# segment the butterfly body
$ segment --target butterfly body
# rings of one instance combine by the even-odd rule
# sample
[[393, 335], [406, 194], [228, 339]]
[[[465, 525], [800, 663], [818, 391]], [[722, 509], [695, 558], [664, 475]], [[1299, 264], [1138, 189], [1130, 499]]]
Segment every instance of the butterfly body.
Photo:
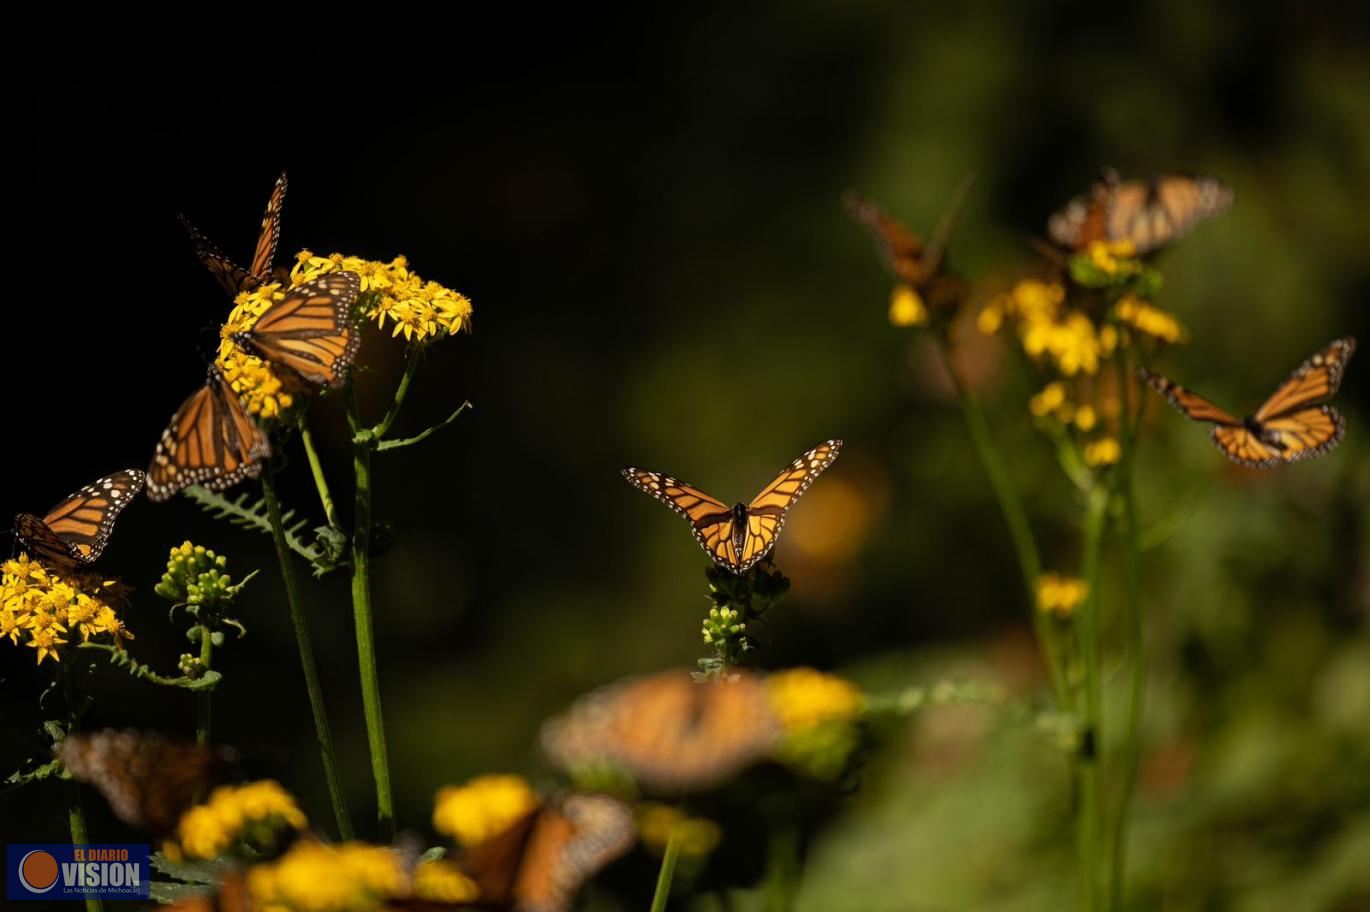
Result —
[[360, 276], [346, 271], [329, 273], [286, 290], [284, 297], [261, 314], [251, 329], [233, 334], [231, 340], [240, 347], [311, 385], [328, 388], [340, 386], [360, 346], [360, 335], [353, 324], [352, 311], [360, 290]]
[[104, 477], [70, 495], [41, 517], [23, 512], [16, 516], [14, 529], [17, 537], [38, 559], [59, 569], [92, 563], [101, 555], [107, 543], [118, 515], [144, 486], [145, 474], [137, 469], [128, 469]]
[[1213, 424], [1211, 440], [1234, 462], [1253, 467], [1267, 468], [1320, 455], [1336, 447], [1344, 434], [1344, 419], [1333, 407], [1317, 402], [1333, 395], [1338, 388], [1347, 363], [1355, 349], [1355, 338], [1348, 337], [1334, 341], [1301, 364], [1254, 413], [1242, 418], [1237, 418], [1197, 394], [1159, 374], [1140, 369], [1141, 377], [1183, 414], [1192, 419]]
[[697, 541], [717, 564], [739, 575], [767, 556], [778, 538], [788, 511], [810, 485], [835, 459], [843, 443], [835, 439], [823, 443], [794, 460], [749, 503], [738, 502], [733, 507], [672, 476], [631, 467], [622, 471], [629, 484], [660, 501], [689, 521]]

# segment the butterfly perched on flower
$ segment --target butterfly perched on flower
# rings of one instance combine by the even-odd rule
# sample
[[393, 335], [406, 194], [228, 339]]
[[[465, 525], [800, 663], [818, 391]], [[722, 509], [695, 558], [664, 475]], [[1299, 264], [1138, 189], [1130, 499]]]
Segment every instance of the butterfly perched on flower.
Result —
[[128, 825], [159, 837], [173, 832], [183, 813], [214, 786], [228, 780], [232, 771], [232, 756], [224, 750], [138, 731], [109, 729], [96, 732], [68, 735], [57, 748], [57, 756], [75, 779], [93, 786], [102, 793], [117, 817]]
[[283, 171], [275, 184], [269, 199], [252, 259], [248, 267], [242, 267], [227, 256], [184, 217], [180, 217], [181, 223], [191, 238], [198, 257], [231, 298], [244, 291], [252, 290], [272, 277], [272, 267], [281, 232], [281, 217], [287, 186], [287, 175]]
[[353, 311], [361, 286], [361, 277], [352, 271], [328, 272], [309, 281], [284, 289], [283, 296], [258, 316], [250, 329], [231, 334], [232, 341], [245, 351], [287, 371], [309, 385], [328, 388], [340, 386], [359, 349], [360, 337], [353, 319]]
[[1333, 395], [1338, 389], [1347, 363], [1355, 349], [1355, 338], [1348, 337], [1334, 341], [1301, 364], [1251, 416], [1237, 418], [1195, 393], [1158, 374], [1140, 368], [1141, 376], [1188, 418], [1213, 424], [1212, 440], [1231, 460], [1249, 466], [1266, 468], [1319, 455], [1332, 449], [1344, 435], [1344, 420], [1330, 405], [1316, 403]]
[[1200, 221], [1225, 211], [1233, 201], [1232, 189], [1215, 178], [1207, 176], [1169, 174], [1142, 180], [1122, 180], [1113, 169], [1106, 169], [1088, 192], [1072, 199], [1048, 220], [1048, 234], [1054, 243], [1071, 250], [1080, 250], [1097, 241], [1130, 241], [1139, 256], [1164, 246], [1184, 234]]
[[17, 514], [14, 527], [16, 538], [39, 560], [59, 570], [92, 563], [99, 558], [107, 544], [117, 517], [142, 489], [145, 481], [144, 473], [136, 469], [126, 469], [101, 478], [70, 495], [41, 517], [27, 513]]
[[674, 793], [709, 789], [770, 754], [782, 733], [763, 679], [744, 672], [717, 681], [696, 682], [687, 671], [673, 670], [617, 682], [579, 699], [565, 714], [545, 724], [541, 739], [545, 754], [561, 768], [569, 770], [607, 766], [627, 774], [643, 788]]
[[147, 473], [148, 498], [154, 501], [165, 501], [188, 486], [198, 484], [215, 491], [224, 490], [247, 478], [257, 478], [271, 452], [269, 440], [216, 367], [211, 367], [205, 384], [182, 403], [161, 435]]
[[479, 908], [505, 908], [523, 912], [567, 912], [583, 884], [610, 863], [626, 853], [636, 840], [636, 829], [631, 811], [621, 802], [605, 795], [567, 794], [543, 799], [537, 808], [522, 816], [501, 833], [465, 851], [456, 863], [477, 885]]
[[693, 533], [704, 550], [721, 566], [737, 574], [745, 572], [769, 553], [782, 530], [787, 512], [813, 482], [837, 457], [843, 442], [835, 439], [827, 441], [802, 455], [787, 466], [749, 503], [738, 503], [730, 507], [700, 490], [671, 476], [631, 467], [621, 472], [630, 484], [662, 502], [690, 522]]

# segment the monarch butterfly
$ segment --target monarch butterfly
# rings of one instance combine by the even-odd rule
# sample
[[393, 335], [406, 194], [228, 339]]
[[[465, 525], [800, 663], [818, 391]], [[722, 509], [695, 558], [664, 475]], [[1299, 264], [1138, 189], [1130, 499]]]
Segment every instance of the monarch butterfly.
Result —
[[889, 270], [901, 283], [916, 287], [922, 285], [938, 273], [957, 216], [973, 183], [973, 177], [967, 177], [960, 186], [927, 243], [899, 220], [885, 211], [874, 201], [850, 190], [843, 195], [843, 203], [851, 217], [868, 231], [875, 240], [882, 259]]
[[352, 311], [360, 290], [361, 277], [351, 272], [330, 272], [310, 281], [287, 289], [283, 299], [274, 303], [260, 315], [250, 330], [232, 335], [232, 340], [245, 350], [289, 371], [310, 384], [323, 387], [335, 387], [340, 385], [359, 348], [360, 336], [352, 322]]
[[641, 787], [672, 792], [696, 791], [717, 785], [767, 755], [775, 746], [781, 730], [762, 680], [745, 672], [730, 680], [697, 684], [685, 671], [668, 671], [612, 684], [578, 700], [564, 715], [549, 722], [542, 731], [543, 751], [559, 766], [566, 769], [606, 765], [627, 772]]
[[1068, 249], [1079, 250], [1096, 241], [1132, 241], [1138, 254], [1150, 252], [1183, 235], [1200, 221], [1225, 211], [1233, 202], [1233, 190], [1214, 177], [1173, 174], [1142, 180], [1122, 181], [1115, 171], [1106, 168], [1088, 193], [1075, 197], [1048, 219], [1048, 233], [1052, 241]]
[[1355, 338], [1348, 337], [1334, 341], [1300, 365], [1278, 389], [1249, 417], [1238, 419], [1200, 396], [1160, 375], [1140, 368], [1141, 376], [1158, 392], [1189, 418], [1214, 424], [1212, 440], [1231, 460], [1249, 466], [1266, 468], [1319, 455], [1335, 447], [1344, 434], [1344, 420], [1332, 406], [1312, 404], [1317, 400], [1328, 398], [1337, 391], [1347, 363], [1355, 349]]
[[148, 498], [156, 502], [164, 501], [190, 485], [198, 484], [215, 491], [227, 489], [244, 479], [258, 477], [262, 470], [262, 461], [270, 456], [271, 448], [267, 438], [217, 368], [211, 367], [206, 383], [182, 403], [161, 436], [148, 469]]
[[26, 513], [18, 514], [15, 519], [15, 533], [20, 542], [40, 560], [59, 569], [90, 564], [99, 558], [109, 540], [116, 518], [143, 487], [146, 474], [136, 469], [126, 469], [101, 478], [70, 495], [41, 517]]
[[480, 907], [512, 908], [521, 912], [566, 912], [584, 883], [631, 848], [637, 833], [631, 811], [618, 800], [602, 795], [569, 794], [547, 800], [499, 834], [465, 852], [458, 864], [477, 883]]
[[158, 836], [169, 834], [174, 830], [182, 814], [214, 786], [227, 780], [232, 770], [232, 756], [224, 750], [135, 731], [107, 729], [93, 733], [70, 735], [58, 745], [57, 756], [75, 779], [91, 785], [101, 792], [118, 818], [128, 825]]
[[282, 172], [275, 184], [269, 199], [251, 264], [248, 268], [241, 267], [228, 257], [182, 215], [180, 221], [192, 240], [196, 254], [231, 298], [244, 291], [250, 291], [271, 277], [272, 267], [281, 232], [281, 217], [287, 186], [286, 172]]
[[719, 565], [737, 574], [743, 573], [768, 554], [778, 538], [788, 511], [810, 485], [837, 457], [843, 441], [834, 439], [826, 441], [793, 461], [749, 503], [737, 503], [732, 507], [673, 477], [632, 467], [621, 472], [629, 483], [662, 502], [689, 521], [697, 541]]

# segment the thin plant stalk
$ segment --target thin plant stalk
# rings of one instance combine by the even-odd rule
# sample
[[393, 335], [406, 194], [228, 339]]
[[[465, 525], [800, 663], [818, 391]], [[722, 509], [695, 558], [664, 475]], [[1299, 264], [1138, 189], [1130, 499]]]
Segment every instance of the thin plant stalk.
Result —
[[341, 528], [335, 506], [311, 432], [303, 415], [297, 423], [301, 438], [327, 523], [334, 528]]
[[1121, 408], [1120, 439], [1121, 455], [1118, 478], [1121, 491], [1124, 562], [1124, 590], [1123, 605], [1126, 621], [1128, 676], [1128, 690], [1122, 751], [1122, 778], [1114, 820], [1109, 878], [1109, 909], [1121, 910], [1125, 883], [1128, 826], [1135, 785], [1140, 749], [1140, 730], [1144, 707], [1145, 656], [1144, 632], [1140, 601], [1139, 543], [1135, 487], [1135, 457], [1137, 446], [1135, 427], [1130, 419], [1129, 392], [1130, 369], [1125, 351], [1117, 360]]
[[[84, 845], [90, 843], [78, 784], [69, 778], [64, 781], [64, 790], [67, 809], [69, 831], [73, 845]], [[79, 731], [81, 710], [78, 705], [76, 687], [72, 676], [74, 669], [64, 667], [60, 673], [69, 715], [67, 725], [67, 735], [73, 735]], [[84, 901], [87, 912], [102, 912], [103, 906], [101, 899], [95, 896], [86, 896]]]
[[654, 894], [650, 908], [651, 912], [663, 912], [667, 907], [674, 875], [681, 848], [681, 835], [684, 828], [678, 823], [671, 827], [659, 872]]
[[345, 804], [333, 741], [324, 703], [312, 646], [291, 552], [284, 531], [279, 500], [271, 473], [267, 471], [262, 474], [262, 488], [295, 634], [327, 784], [339, 833], [343, 840], [352, 840], [354, 836], [351, 820]]
[[1101, 764], [1103, 739], [1100, 592], [1100, 560], [1109, 496], [1106, 486], [1097, 485], [1089, 492], [1086, 511], [1081, 575], [1088, 588], [1079, 610], [1080, 655], [1083, 672], [1083, 735], [1077, 758], [1080, 793], [1076, 820], [1083, 909], [1096, 912], [1102, 908], [1101, 880], [1106, 809]]
[[993, 439], [988, 421], [978, 400], [956, 363], [949, 341], [943, 338], [940, 345], [945, 364], [954, 384], [959, 404], [977, 455], [986, 474], [1008, 527], [1018, 561], [1023, 584], [1037, 639], [1042, 647], [1058, 707], [1066, 707], [1068, 700], [1068, 691], [1061, 661], [1047, 617], [1036, 609], [1038, 580], [1040, 575], [1040, 556], [1025, 510], [1014, 488], [1005, 462]]
[[768, 836], [764, 906], [765, 912], [790, 912], [793, 907], [800, 867], [799, 850], [799, 835], [793, 823], [784, 822], [773, 825]]
[[[197, 693], [197, 722], [196, 739], [198, 744], [203, 745], [210, 743], [212, 712], [212, 688], [208, 688]], [[203, 671], [211, 670], [213, 647], [212, 634], [208, 627], [202, 624], [199, 629], [201, 633], [200, 650], [200, 661]]]

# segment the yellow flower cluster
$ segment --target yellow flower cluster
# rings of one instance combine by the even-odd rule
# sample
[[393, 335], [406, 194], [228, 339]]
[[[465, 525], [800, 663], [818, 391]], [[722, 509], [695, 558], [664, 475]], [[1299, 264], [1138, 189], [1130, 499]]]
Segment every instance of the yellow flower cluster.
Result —
[[324, 258], [305, 249], [297, 255], [297, 262], [291, 273], [292, 282], [300, 283], [329, 272], [343, 270], [353, 272], [361, 277], [362, 299], [366, 307], [365, 317], [384, 329], [388, 320], [393, 322], [392, 338], [403, 334], [407, 341], [419, 342], [455, 333], [469, 326], [473, 310], [471, 302], [464, 295], [431, 281], [426, 281], [410, 270], [406, 258], [400, 255], [388, 263], [366, 260], [335, 253]]
[[682, 855], [689, 857], [703, 857], [712, 852], [721, 839], [721, 830], [713, 820], [689, 817], [675, 807], [653, 802], [645, 802], [636, 809], [637, 832], [645, 846], [657, 854], [664, 854], [667, 844], [674, 833]]
[[1053, 381], [1029, 399], [1029, 409], [1032, 415], [1039, 418], [1053, 417], [1065, 424], [1073, 424], [1079, 431], [1088, 432], [1098, 425], [1099, 416], [1094, 406], [1086, 403], [1077, 404], [1071, 401], [1066, 384], [1060, 381]]
[[978, 329], [987, 334], [996, 333], [1009, 317], [1015, 318], [1021, 343], [1026, 353], [1035, 358], [1047, 357], [1063, 375], [1096, 374], [1101, 359], [1109, 356], [1116, 347], [1118, 340], [1116, 328], [1106, 325], [1098, 328], [1084, 312], [1065, 310], [1065, 289], [1060, 283], [1025, 280], [1018, 283], [1010, 292], [996, 296], [977, 317]]
[[783, 727], [790, 733], [810, 729], [829, 722], [843, 722], [855, 720], [865, 709], [865, 699], [859, 688], [845, 679], [809, 668], [798, 668], [771, 674], [766, 679], [772, 706]]
[[1162, 309], [1143, 301], [1133, 294], [1127, 294], [1114, 306], [1114, 315], [1118, 321], [1129, 326], [1146, 335], [1170, 344], [1178, 344], [1187, 340], [1187, 331], [1174, 315]]
[[1085, 582], [1077, 578], [1063, 576], [1052, 573], [1044, 573], [1038, 578], [1037, 593], [1038, 610], [1062, 618], [1069, 618], [1088, 593], [1088, 588]]
[[469, 877], [455, 864], [447, 860], [439, 859], [420, 863], [414, 871], [412, 887], [414, 896], [421, 900], [438, 903], [473, 903], [479, 896], [479, 888], [476, 882]]
[[243, 350], [232, 338], [235, 334], [247, 332], [270, 306], [285, 297], [285, 292], [278, 283], [268, 283], [238, 295], [233, 309], [220, 331], [220, 342], [215, 364], [218, 369], [248, 411], [264, 419], [276, 418], [293, 405], [296, 399], [268, 362]]
[[266, 780], [238, 786], [226, 786], [215, 789], [207, 801], [190, 809], [182, 816], [177, 829], [178, 846], [170, 847], [172, 854], [195, 859], [214, 859], [236, 844], [247, 841], [256, 842], [286, 829], [301, 831], [307, 826], [307, 820], [291, 795], [275, 781]]
[[1115, 438], [1105, 437], [1088, 443], [1084, 448], [1083, 457], [1086, 464], [1092, 467], [1102, 467], [1116, 464], [1121, 458], [1122, 453], [1120, 444]]
[[357, 843], [328, 845], [309, 839], [301, 839], [281, 858], [271, 863], [253, 866], [247, 873], [248, 891], [257, 912], [371, 912], [382, 907], [388, 899], [408, 896], [410, 885], [402, 857], [390, 848]]
[[889, 320], [893, 326], [903, 328], [925, 325], [929, 318], [929, 312], [922, 298], [912, 286], [901, 283], [895, 287], [891, 295], [889, 305]]
[[527, 781], [518, 775], [491, 774], [477, 777], [462, 786], [446, 786], [437, 793], [433, 814], [433, 826], [438, 832], [452, 837], [463, 847], [472, 848], [504, 832], [515, 822], [538, 807], [541, 801]]
[[115, 610], [106, 600], [107, 594], [117, 583], [89, 575], [62, 576], [22, 552], [18, 558], [5, 561], [0, 567], [0, 638], [9, 638], [12, 644], [18, 644], [22, 635], [29, 646], [35, 649], [38, 663], [50, 657], [56, 662], [61, 662], [61, 647], [67, 644], [73, 633], [79, 633], [82, 643], [96, 636], [108, 636], [116, 646], [133, 636], [124, 627]]
[[1121, 240], [1115, 241], [1099, 240], [1090, 243], [1082, 254], [1098, 270], [1106, 275], [1122, 277], [1135, 275], [1142, 270], [1142, 263], [1136, 259], [1136, 247], [1131, 240]]

